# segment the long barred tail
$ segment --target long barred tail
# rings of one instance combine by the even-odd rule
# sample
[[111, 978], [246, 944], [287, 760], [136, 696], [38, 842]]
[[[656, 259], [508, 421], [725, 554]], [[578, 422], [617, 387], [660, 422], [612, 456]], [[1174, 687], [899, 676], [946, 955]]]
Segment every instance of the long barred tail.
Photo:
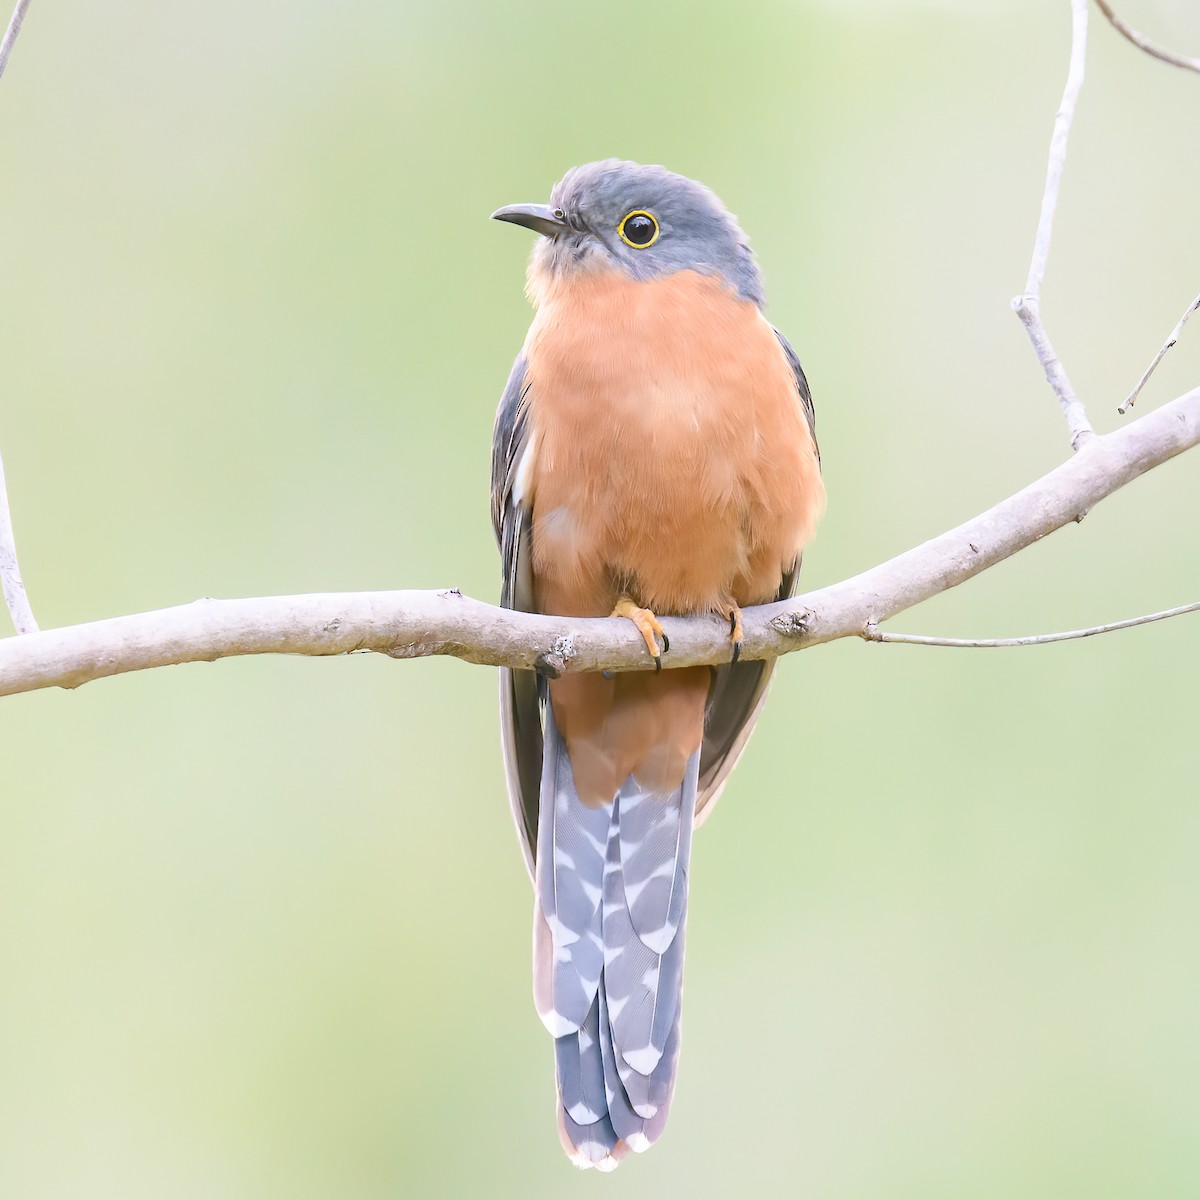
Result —
[[630, 776], [610, 805], [587, 808], [577, 796], [568, 755], [547, 705], [536, 865], [534, 929], [534, 991], [537, 1010], [556, 1041], [559, 1130], [566, 1152], [577, 1166], [612, 1170], [630, 1150], [644, 1151], [663, 1131], [671, 1098], [680, 1042], [680, 1017], [688, 873], [699, 764], [699, 750], [689, 759], [681, 786], [671, 793], [644, 792]]

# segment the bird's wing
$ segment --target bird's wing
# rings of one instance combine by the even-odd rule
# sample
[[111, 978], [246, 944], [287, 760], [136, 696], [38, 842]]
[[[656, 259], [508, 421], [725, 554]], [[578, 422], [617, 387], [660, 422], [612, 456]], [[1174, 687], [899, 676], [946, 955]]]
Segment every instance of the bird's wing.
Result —
[[[724, 664], [715, 668], [707, 706], [704, 738], [702, 746], [696, 820], [701, 821], [715, 803], [727, 778], [745, 747], [764, 702], [775, 664], [773, 660]], [[808, 383], [797, 355], [785, 337], [774, 330], [794, 374], [799, 399], [816, 447], [815, 411]], [[795, 594], [801, 563], [799, 555], [791, 569], [784, 573], [775, 600], [784, 600]]]
[[[526, 612], [533, 609], [531, 554], [531, 511], [522, 494], [520, 478], [524, 457], [529, 450], [528, 419], [530, 392], [523, 353], [515, 362], [499, 404], [493, 432], [491, 501], [493, 525], [502, 556], [501, 605]], [[544, 684], [533, 671], [502, 668], [500, 672], [501, 734], [509, 798], [526, 864], [532, 876], [537, 838], [539, 796], [543, 743], [541, 708], [545, 701]]]
[[794, 350], [782, 333], [775, 329], [775, 334], [793, 371], [800, 400], [819, 459], [819, 447], [817, 443], [815, 409], [807, 380], [800, 362]]

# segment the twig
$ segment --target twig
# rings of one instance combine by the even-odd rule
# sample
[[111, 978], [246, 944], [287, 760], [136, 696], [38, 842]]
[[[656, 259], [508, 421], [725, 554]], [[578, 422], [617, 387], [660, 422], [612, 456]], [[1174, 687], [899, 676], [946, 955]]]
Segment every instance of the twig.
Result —
[[30, 0], [18, 0], [2, 40], [0, 40], [0, 76], [2, 76], [14, 43], [20, 31]]
[[1153, 43], [1142, 34], [1125, 23], [1113, 10], [1106, 0], [1096, 0], [1097, 6], [1113, 27], [1129, 42], [1152, 57], [1171, 65], [1200, 73], [1200, 59], [1184, 56], [1162, 48]]
[[880, 630], [874, 625], [868, 625], [861, 635], [864, 640], [875, 642], [958, 648], [1001, 648], [1047, 644], [1080, 639], [1114, 631], [1130, 628], [1193, 612], [1200, 611], [1200, 601], [1162, 611], [1111, 623], [1076, 630], [1020, 637], [987, 639], [963, 639], [896, 633]]
[[[17, 633], [22, 634], [37, 632], [38, 627], [31, 611], [20, 573], [7, 497], [2, 459], [0, 459], [0, 584]], [[0, 76], [2, 76], [31, 0], [18, 0], [0, 44]]]
[[1024, 293], [1013, 299], [1012, 306], [1024, 326], [1050, 385], [1058, 398], [1069, 426], [1072, 447], [1077, 450], [1095, 434], [1083, 405], [1071, 386], [1065, 370], [1050, 341], [1040, 316], [1040, 293], [1052, 237], [1054, 220], [1070, 129], [1085, 70], [1088, 9], [1088, 0], [1072, 0], [1072, 44], [1067, 81], [1056, 117], [1050, 147], [1046, 180], [1031, 262]]
[[[151, 667], [237, 655], [272, 653], [331, 655], [369, 648], [399, 658], [445, 654], [476, 663], [536, 669], [551, 675], [581, 671], [646, 669], [650, 664], [642, 641], [630, 622], [617, 619], [578, 619], [510, 612], [449, 592], [382, 592], [199, 601], [191, 605], [0, 640], [0, 696], [54, 686], [75, 687], [90, 680]], [[1094, 438], [1067, 462], [972, 520], [859, 575], [798, 598], [745, 611], [743, 658], [761, 659], [854, 635], [970, 578], [1070, 522], [1123, 485], [1200, 442], [1200, 392], [1198, 388], [1102, 438]], [[730, 652], [726, 622], [701, 616], [663, 620], [671, 641], [669, 665], [679, 667], [727, 661]]]
[[1185, 311], [1169, 337], [1145, 371], [1127, 398], [1116, 410], [1123, 416], [1134, 404], [1141, 391], [1167, 352], [1175, 346], [1190, 315], [1200, 307], [1200, 295], [1199, 293]]
[[38, 627], [30, 607], [20, 572], [7, 496], [3, 463], [0, 457], [0, 584], [17, 634], [37, 633]]

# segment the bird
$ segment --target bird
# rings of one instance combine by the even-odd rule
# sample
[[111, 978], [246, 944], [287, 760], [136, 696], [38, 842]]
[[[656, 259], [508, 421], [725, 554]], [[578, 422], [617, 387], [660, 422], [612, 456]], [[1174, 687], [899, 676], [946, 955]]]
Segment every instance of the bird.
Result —
[[[657, 1140], [666, 1124], [678, 1062], [687, 892], [693, 830], [711, 810], [762, 709], [774, 662], [741, 660], [742, 608], [794, 595], [801, 558], [825, 505], [811, 391], [796, 352], [765, 317], [762, 272], [738, 221], [707, 186], [660, 166], [610, 159], [571, 168], [553, 188], [548, 203], [502, 206], [491, 217], [536, 232], [525, 288], [536, 313], [497, 406], [492, 449], [492, 518], [502, 560], [501, 604], [506, 608], [572, 617], [620, 616], [633, 621], [657, 670], [573, 674], [501, 669], [501, 737], [510, 805], [534, 890], [533, 987], [536, 1010], [554, 1040], [559, 1140], [574, 1165], [609, 1170]], [[728, 625], [730, 658], [718, 666], [670, 669], [669, 643], [660, 615], [714, 614]]]

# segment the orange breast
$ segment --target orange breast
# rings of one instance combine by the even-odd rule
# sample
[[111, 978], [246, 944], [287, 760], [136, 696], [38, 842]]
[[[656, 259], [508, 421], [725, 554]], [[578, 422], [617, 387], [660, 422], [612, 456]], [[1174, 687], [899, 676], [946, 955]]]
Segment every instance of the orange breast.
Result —
[[528, 489], [534, 513], [533, 561], [539, 609], [571, 615], [605, 615], [622, 589], [658, 613], [687, 613], [767, 601], [812, 531], [825, 499], [815, 449], [788, 362], [770, 326], [754, 304], [741, 300], [719, 280], [689, 270], [648, 282], [636, 282], [620, 271], [596, 271], [540, 288], [540, 306], [525, 346], [531, 391]]
[[[816, 453], [790, 365], [772, 329], [754, 304], [741, 300], [717, 279], [690, 271], [640, 283], [617, 271], [592, 271], [567, 280], [531, 279], [540, 306], [524, 348], [531, 394], [529, 443], [520, 485], [533, 512], [533, 567], [536, 604], [541, 611], [573, 615], [607, 615], [622, 591], [658, 613], [705, 612], [767, 601], [811, 534], [825, 498]], [[556, 720], [565, 737], [580, 795], [589, 804], [606, 804], [631, 772], [644, 785], [665, 793], [679, 785], [686, 761], [701, 743], [709, 672], [699, 668], [645, 675], [567, 677], [550, 684]]]

